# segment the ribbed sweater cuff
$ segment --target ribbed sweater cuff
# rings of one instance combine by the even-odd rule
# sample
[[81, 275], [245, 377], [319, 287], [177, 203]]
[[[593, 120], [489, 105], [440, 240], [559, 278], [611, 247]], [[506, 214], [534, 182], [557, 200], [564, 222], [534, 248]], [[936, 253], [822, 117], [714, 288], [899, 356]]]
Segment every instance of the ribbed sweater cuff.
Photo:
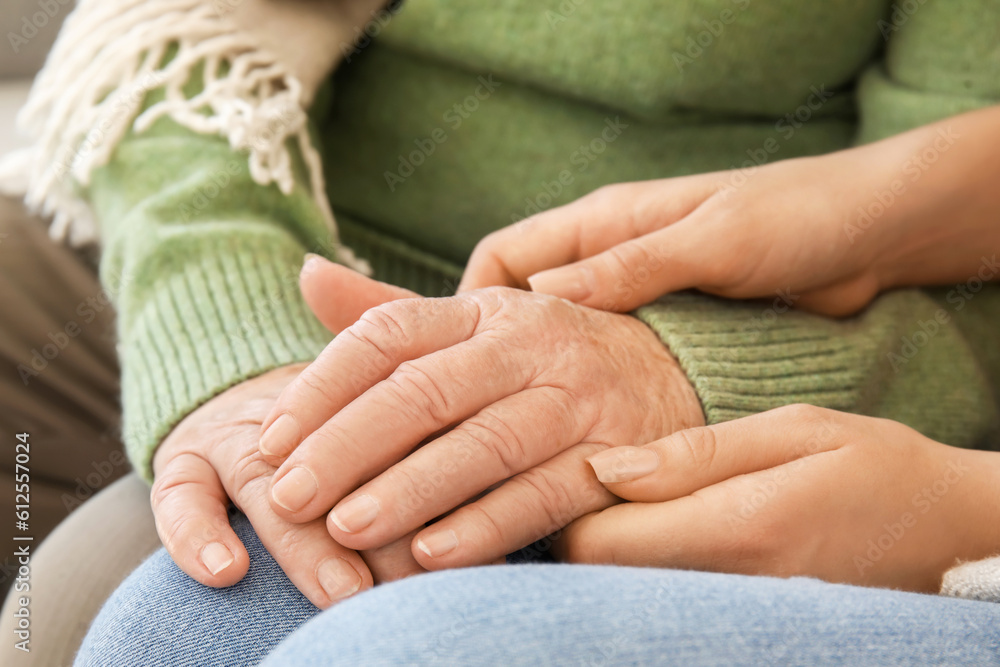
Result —
[[279, 234], [226, 235], [203, 241], [197, 256], [188, 258], [143, 295], [143, 304], [131, 304], [132, 319], [121, 324], [123, 418], [123, 438], [134, 466], [147, 481], [152, 479], [151, 460], [156, 447], [174, 425], [198, 406], [229, 387], [275, 367], [314, 359], [332, 335], [310, 313], [299, 292], [297, 277], [304, 250], [289, 238]]
[[803, 402], [844, 410], [857, 406], [864, 377], [866, 346], [833, 330], [832, 323], [803, 313], [790, 311], [780, 297], [774, 302], [727, 302], [700, 294], [681, 293], [667, 296], [636, 311], [635, 315], [653, 329], [678, 359], [701, 401], [707, 423], [712, 424], [747, 416], [792, 403]]

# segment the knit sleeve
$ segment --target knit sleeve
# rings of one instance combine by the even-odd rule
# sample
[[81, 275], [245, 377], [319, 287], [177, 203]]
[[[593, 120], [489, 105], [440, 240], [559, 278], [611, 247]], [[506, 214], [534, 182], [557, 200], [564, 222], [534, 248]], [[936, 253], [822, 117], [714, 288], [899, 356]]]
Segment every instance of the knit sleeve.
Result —
[[[639, 318], [656, 331], [678, 359], [701, 400], [707, 423], [718, 423], [797, 402], [900, 421], [938, 441], [964, 447], [996, 447], [1000, 412], [994, 394], [997, 367], [989, 358], [988, 330], [1000, 324], [1000, 310], [995, 310], [1000, 288], [980, 286], [981, 292], [969, 300], [954, 290], [939, 300], [920, 290], [899, 290], [881, 295], [863, 313], [848, 319], [834, 320], [791, 309], [797, 295], [780, 293], [773, 301], [732, 302], [694, 293], [672, 294], [636, 311]], [[984, 317], [993, 327], [982, 327]]]
[[990, 0], [969, 0], [964, 2], [919, 2], [897, 3], [890, 14], [877, 25], [886, 41], [885, 58], [871, 66], [861, 79], [858, 90], [860, 121], [858, 143], [868, 143], [958, 114], [1000, 103], [1000, 43], [996, 28], [1000, 23], [1000, 4]]
[[[961, 284], [934, 290], [898, 290], [881, 295], [863, 313], [849, 319], [831, 320], [792, 310], [796, 295], [779, 293], [769, 302], [734, 303], [694, 294], [673, 295], [638, 311], [638, 316], [658, 332], [680, 360], [700, 395], [708, 423], [723, 421], [798, 401], [900, 421], [936, 440], [957, 446], [999, 448], [1000, 349], [995, 343], [1000, 321], [1000, 287], [984, 285], [983, 278], [997, 278], [996, 248], [985, 248], [980, 271]], [[1000, 44], [994, 28], [1000, 23], [1000, 2], [973, 0], [962, 3], [898, 3], [878, 26], [887, 42], [884, 57], [863, 74], [857, 94], [860, 119], [859, 142], [875, 141], [953, 115], [1000, 102]]]
[[[1000, 353], [995, 336], [1000, 324], [1000, 287], [984, 285], [984, 278], [998, 278], [997, 248], [985, 248], [980, 271], [961, 284], [932, 290], [898, 290], [881, 295], [861, 314], [844, 320], [831, 320], [792, 310], [796, 296], [779, 292], [771, 302], [734, 303], [694, 294], [672, 295], [637, 311], [676, 354], [700, 396], [708, 423], [717, 423], [797, 401], [900, 421], [936, 440], [957, 446], [1000, 449]], [[946, 3], [899, 3], [878, 27], [888, 42], [884, 59], [872, 65], [862, 78], [857, 93], [860, 121], [859, 142], [875, 141], [959, 113], [1000, 103], [1000, 43], [993, 28], [1000, 23], [1000, 4], [987, 0], [972, 0], [959, 6]]]
[[253, 181], [246, 162], [222, 141], [196, 135], [165, 122], [162, 129], [123, 141], [112, 163], [95, 172], [89, 193], [102, 238], [101, 277], [118, 310], [118, 346], [122, 369], [123, 439], [133, 464], [149, 480], [152, 476], [150, 465], [153, 450], [171, 428], [200, 404], [234, 384], [278, 366], [314, 359], [331, 337], [304, 304], [296, 281], [306, 251], [332, 255], [329, 230], [300, 174], [288, 196], [275, 185], [262, 186]]
[[[122, 369], [123, 439], [134, 466], [145, 479], [152, 479], [151, 460], [156, 446], [178, 421], [210, 398], [234, 384], [277, 366], [314, 359], [331, 336], [308, 310], [298, 290], [298, 274], [306, 251], [318, 252], [363, 270], [365, 265], [339, 244], [326, 195], [318, 152], [313, 148], [307, 108], [314, 93], [276, 53], [211, 3], [189, 0], [161, 3], [142, 0], [81, 0], [62, 32], [44, 71], [40, 74], [23, 117], [37, 141], [24, 160], [28, 204], [54, 217], [52, 232], [80, 245], [96, 240], [102, 245], [100, 277], [118, 312], [118, 346]], [[308, 52], [336, 51], [322, 31], [302, 27], [297, 46]], [[267, 26], [296, 26], [309, 17], [282, 17]], [[245, 0], [238, 11], [281, 5]]]
[[[639, 310], [637, 315], [657, 332], [677, 356], [696, 389], [710, 424], [798, 401], [901, 421], [935, 440], [957, 446], [1000, 449], [1000, 351], [995, 334], [1000, 326], [1000, 286], [985, 284], [984, 278], [998, 277], [997, 248], [984, 248], [980, 271], [960, 284], [932, 290], [899, 290], [881, 295], [863, 313], [845, 320], [830, 320], [791, 310], [795, 295], [779, 294], [772, 302], [722, 303], [712, 297], [690, 294], [672, 295]], [[963, 3], [898, 3], [880, 28], [888, 41], [885, 58], [864, 73], [857, 92], [860, 118], [859, 143], [874, 141], [960, 113], [1000, 102], [1000, 44], [994, 30], [1000, 22], [1000, 4], [986, 0]], [[941, 594], [1000, 602], [1000, 560], [995, 558], [958, 566], [945, 575]]]

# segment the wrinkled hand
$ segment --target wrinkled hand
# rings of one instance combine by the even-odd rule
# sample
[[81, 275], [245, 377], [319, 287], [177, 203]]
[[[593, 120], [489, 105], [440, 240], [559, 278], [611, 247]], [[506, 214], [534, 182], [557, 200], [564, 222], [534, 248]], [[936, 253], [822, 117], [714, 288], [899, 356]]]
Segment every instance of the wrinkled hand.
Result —
[[[270, 481], [275, 471], [258, 453], [259, 428], [281, 391], [306, 367], [305, 363], [277, 369], [232, 387], [187, 416], [160, 445], [153, 460], [155, 479], [151, 496], [158, 534], [169, 553], [183, 571], [205, 585], [217, 587], [233, 585], [245, 576], [249, 565], [248, 554], [229, 524], [226, 511], [230, 501], [247, 516], [264, 545], [299, 590], [321, 609], [376, 582], [396, 579], [423, 571], [409, 553], [409, 539], [360, 555], [332, 540], [322, 521], [292, 523], [274, 514], [268, 501]], [[322, 296], [327, 304], [339, 303], [340, 316], [347, 320], [393, 294], [381, 288], [367, 291], [348, 277], [347, 291], [328, 292]]]
[[1000, 547], [1000, 498], [995, 485], [1000, 476], [1000, 454], [960, 449], [937, 443], [898, 423], [797, 404], [709, 427], [682, 431], [640, 448], [619, 448], [589, 458], [597, 475], [614, 494], [630, 501], [580, 519], [565, 530], [556, 550], [566, 559], [577, 562], [665, 567], [775, 576], [810, 576], [836, 582], [937, 593], [944, 572], [961, 560], [974, 560], [994, 555]]
[[[373, 308], [344, 330], [305, 371], [283, 391], [265, 425], [260, 448], [276, 462], [287, 456], [275, 477], [270, 499], [276, 513], [293, 522], [311, 522], [331, 511], [326, 526], [339, 543], [358, 549], [376, 548], [403, 537], [439, 516], [448, 515], [419, 533], [411, 550], [423, 568], [437, 569], [490, 562], [557, 530], [575, 518], [617, 502], [591, 475], [583, 458], [612, 446], [641, 444], [681, 428], [702, 423], [701, 409], [691, 386], [656, 335], [635, 318], [584, 308], [553, 297], [496, 287], [441, 299], [405, 298]], [[303, 290], [347, 270], [319, 259], [304, 274]], [[477, 500], [479, 495], [501, 481], [501, 485]]]

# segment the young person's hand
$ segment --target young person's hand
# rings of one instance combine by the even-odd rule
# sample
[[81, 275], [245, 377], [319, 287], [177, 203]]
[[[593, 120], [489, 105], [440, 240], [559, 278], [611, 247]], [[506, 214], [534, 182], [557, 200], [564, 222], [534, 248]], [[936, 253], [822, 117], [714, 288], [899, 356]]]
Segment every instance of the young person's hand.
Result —
[[588, 458], [598, 477], [615, 495], [630, 501], [580, 519], [566, 529], [556, 552], [574, 562], [664, 567], [774, 576], [810, 576], [837, 582], [937, 593], [944, 572], [961, 560], [976, 560], [996, 554], [1000, 547], [1000, 454], [955, 448], [937, 443], [898, 423], [797, 404], [717, 425], [682, 431], [639, 448], [621, 447]]
[[[181, 421], [158, 448], [153, 461], [155, 477], [151, 498], [159, 537], [178, 566], [197, 581], [213, 587], [230, 586], [242, 579], [249, 567], [248, 554], [229, 524], [226, 511], [230, 501], [247, 516], [262, 542], [295, 586], [320, 609], [375, 583], [393, 580], [423, 571], [410, 554], [411, 535], [384, 548], [359, 554], [333, 541], [321, 520], [303, 524], [289, 522], [273, 513], [268, 500], [271, 479], [275, 471], [258, 452], [260, 426], [283, 389], [308, 365], [300, 364], [280, 368], [241, 383], [215, 397]], [[306, 299], [322, 300], [328, 327], [334, 310], [339, 321], [354, 321], [365, 309], [400, 295], [399, 290], [346, 271], [337, 275], [338, 282], [311, 286], [322, 288], [322, 295], [310, 290]]]
[[821, 156], [776, 162], [759, 168], [608, 186], [565, 206], [541, 213], [487, 236], [475, 249], [458, 291], [493, 285], [527, 288], [605, 310], [628, 311], [670, 292], [691, 288], [730, 298], [766, 297], [781, 292], [798, 307], [837, 317], [862, 309], [881, 290], [893, 287], [937, 284], [998, 277], [1000, 268], [994, 255], [1000, 250], [1000, 191], [995, 182], [1000, 166], [1000, 106], [955, 117], [870, 145]]
[[[555, 531], [578, 517], [617, 502], [591, 475], [584, 458], [610, 446], [642, 443], [703, 421], [702, 409], [691, 385], [658, 337], [636, 318], [584, 308], [552, 297], [498, 287], [440, 299], [405, 298], [373, 308], [339, 334], [321, 355], [284, 390], [264, 424], [260, 451], [280, 466], [271, 489], [272, 509], [285, 520], [309, 525], [330, 512], [326, 526], [339, 543], [358, 549], [377, 548], [418, 531], [411, 553], [424, 568], [435, 569], [488, 563]], [[349, 270], [315, 258], [304, 273], [303, 290], [322, 292], [321, 284]], [[323, 321], [322, 304], [307, 298]], [[445, 516], [425, 529], [424, 523]]]

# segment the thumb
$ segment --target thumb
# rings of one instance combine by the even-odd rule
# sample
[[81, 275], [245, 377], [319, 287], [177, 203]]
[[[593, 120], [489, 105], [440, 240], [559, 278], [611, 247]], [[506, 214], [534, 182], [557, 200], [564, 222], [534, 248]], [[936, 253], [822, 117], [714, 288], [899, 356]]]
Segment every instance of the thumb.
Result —
[[310, 253], [306, 257], [300, 276], [300, 288], [306, 302], [319, 320], [334, 333], [338, 333], [358, 320], [363, 313], [372, 308], [389, 301], [420, 296], [406, 289], [371, 279], [351, 269]]

